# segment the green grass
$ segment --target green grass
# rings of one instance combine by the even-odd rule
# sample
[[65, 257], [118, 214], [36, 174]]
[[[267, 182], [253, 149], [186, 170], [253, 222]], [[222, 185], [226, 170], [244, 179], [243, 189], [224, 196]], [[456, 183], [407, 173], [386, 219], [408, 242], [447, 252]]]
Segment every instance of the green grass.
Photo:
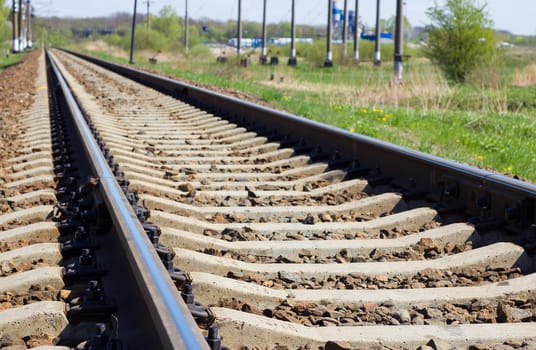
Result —
[[418, 150], [461, 162], [485, 168], [492, 168], [502, 172], [520, 175], [534, 180], [536, 176], [536, 118], [519, 115], [511, 116], [465, 112], [435, 113], [401, 109], [388, 112], [382, 110], [370, 111], [361, 110], [355, 112], [356, 116], [347, 126], [348, 130], [359, 132]]
[[12, 65], [17, 63], [23, 59], [24, 55], [25, 54], [11, 54], [7, 57], [4, 55], [0, 56], [0, 72]]
[[[421, 59], [412, 57], [405, 65], [406, 84], [395, 91], [389, 87], [392, 71], [392, 62], [385, 63], [381, 68], [374, 67], [369, 63], [358, 66], [336, 66], [331, 69], [315, 68], [300, 58], [298, 68], [286, 67], [286, 57], [280, 57], [281, 64], [275, 67], [258, 65], [254, 58], [254, 65], [245, 69], [236, 64], [218, 65], [215, 60], [195, 59], [178, 63], [159, 63], [153, 66], [140, 57], [136, 60], [139, 66], [156, 70], [181, 78], [241, 91], [258, 97], [275, 108], [283, 110], [321, 122], [456, 161], [504, 173], [514, 174], [536, 183], [536, 106], [534, 101], [536, 86], [516, 87], [505, 85], [506, 78], [532, 61], [516, 56], [507, 60], [504, 69], [498, 73], [499, 87], [480, 87], [477, 83], [451, 87], [429, 64]], [[124, 59], [93, 53], [104, 58], [125, 63]]]

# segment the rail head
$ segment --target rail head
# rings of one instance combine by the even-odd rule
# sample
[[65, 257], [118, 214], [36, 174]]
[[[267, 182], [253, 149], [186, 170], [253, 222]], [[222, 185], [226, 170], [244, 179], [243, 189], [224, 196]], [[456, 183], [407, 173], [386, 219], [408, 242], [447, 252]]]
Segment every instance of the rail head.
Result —
[[69, 87], [52, 56], [47, 54], [53, 71], [56, 76], [78, 132], [81, 138], [84, 150], [88, 157], [94, 174], [100, 179], [100, 188], [114, 224], [120, 235], [120, 240], [128, 259], [131, 263], [132, 272], [137, 282], [142, 286], [143, 302], [147, 304], [151, 312], [152, 321], [156, 323], [163, 349], [208, 349], [208, 345], [164, 267], [137, 217], [120, 187], [99, 148]]

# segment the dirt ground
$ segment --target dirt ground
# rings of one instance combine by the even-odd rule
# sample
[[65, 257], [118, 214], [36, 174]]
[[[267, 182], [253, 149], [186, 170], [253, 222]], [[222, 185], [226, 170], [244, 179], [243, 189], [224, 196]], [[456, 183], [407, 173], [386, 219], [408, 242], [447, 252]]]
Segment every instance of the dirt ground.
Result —
[[17, 125], [17, 116], [19, 112], [29, 108], [32, 103], [35, 92], [35, 88], [34, 83], [36, 78], [38, 66], [38, 59], [42, 52], [41, 50], [34, 50], [26, 55], [22, 61], [0, 72], [0, 169], [3, 168], [3, 162], [8, 158], [12, 157], [18, 148], [13, 143], [21, 132]]

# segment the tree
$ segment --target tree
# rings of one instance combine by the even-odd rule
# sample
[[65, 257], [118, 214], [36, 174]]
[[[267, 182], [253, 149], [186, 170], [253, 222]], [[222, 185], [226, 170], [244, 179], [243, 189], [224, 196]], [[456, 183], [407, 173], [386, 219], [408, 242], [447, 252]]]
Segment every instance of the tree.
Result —
[[428, 34], [426, 55], [443, 70], [447, 77], [456, 82], [464, 82], [467, 76], [476, 68], [483, 64], [490, 58], [494, 56], [495, 46], [494, 32], [491, 27], [492, 23], [485, 10], [487, 5], [479, 5], [476, 0], [447, 0], [444, 7], [440, 7], [436, 2], [434, 7], [428, 9], [427, 14], [433, 23], [425, 28]]
[[176, 12], [172, 6], [166, 5], [161, 10], [158, 17], [155, 18], [152, 22], [152, 28], [157, 31], [161, 33], [168, 38], [173, 40], [177, 40], [182, 37], [183, 29], [183, 23], [178, 23], [183, 21], [180, 21]]
[[4, 43], [9, 39], [11, 31], [11, 23], [10, 23], [8, 18], [10, 13], [10, 9], [9, 8], [5, 6], [5, 2], [4, 0], [0, 0], [0, 47], [3, 47]]

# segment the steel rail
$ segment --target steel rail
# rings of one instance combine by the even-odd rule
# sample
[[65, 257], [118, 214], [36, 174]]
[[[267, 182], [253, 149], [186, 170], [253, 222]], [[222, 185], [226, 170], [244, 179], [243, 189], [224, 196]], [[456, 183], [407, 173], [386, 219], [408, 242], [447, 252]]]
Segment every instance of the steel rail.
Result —
[[[536, 222], [536, 185], [510, 178], [493, 172], [480, 169], [362, 135], [350, 132], [288, 113], [276, 110], [196, 86], [123, 65], [107, 61], [75, 52], [70, 53], [159, 91], [176, 97], [192, 105], [231, 120], [254, 130], [258, 128], [277, 132], [278, 137], [298, 140], [308, 146], [321, 148], [323, 152], [337, 154], [343, 159], [357, 161], [360, 167], [375, 170], [399, 183], [415, 183], [415, 189], [448, 196], [460, 205], [465, 207], [467, 213], [476, 217], [480, 216], [484, 208], [497, 220], [525, 228]], [[455, 193], [446, 189], [455, 189]]]
[[152, 321], [156, 323], [163, 349], [209, 349], [206, 341], [168, 275], [137, 217], [120, 187], [99, 148], [70, 89], [53, 58], [48, 54], [49, 60], [64, 95], [78, 132], [81, 137], [83, 146], [95, 175], [100, 179], [100, 187], [113, 221], [118, 230], [125, 254], [131, 263], [133, 273], [138, 283], [143, 284], [142, 293], [146, 303], [151, 311]]

